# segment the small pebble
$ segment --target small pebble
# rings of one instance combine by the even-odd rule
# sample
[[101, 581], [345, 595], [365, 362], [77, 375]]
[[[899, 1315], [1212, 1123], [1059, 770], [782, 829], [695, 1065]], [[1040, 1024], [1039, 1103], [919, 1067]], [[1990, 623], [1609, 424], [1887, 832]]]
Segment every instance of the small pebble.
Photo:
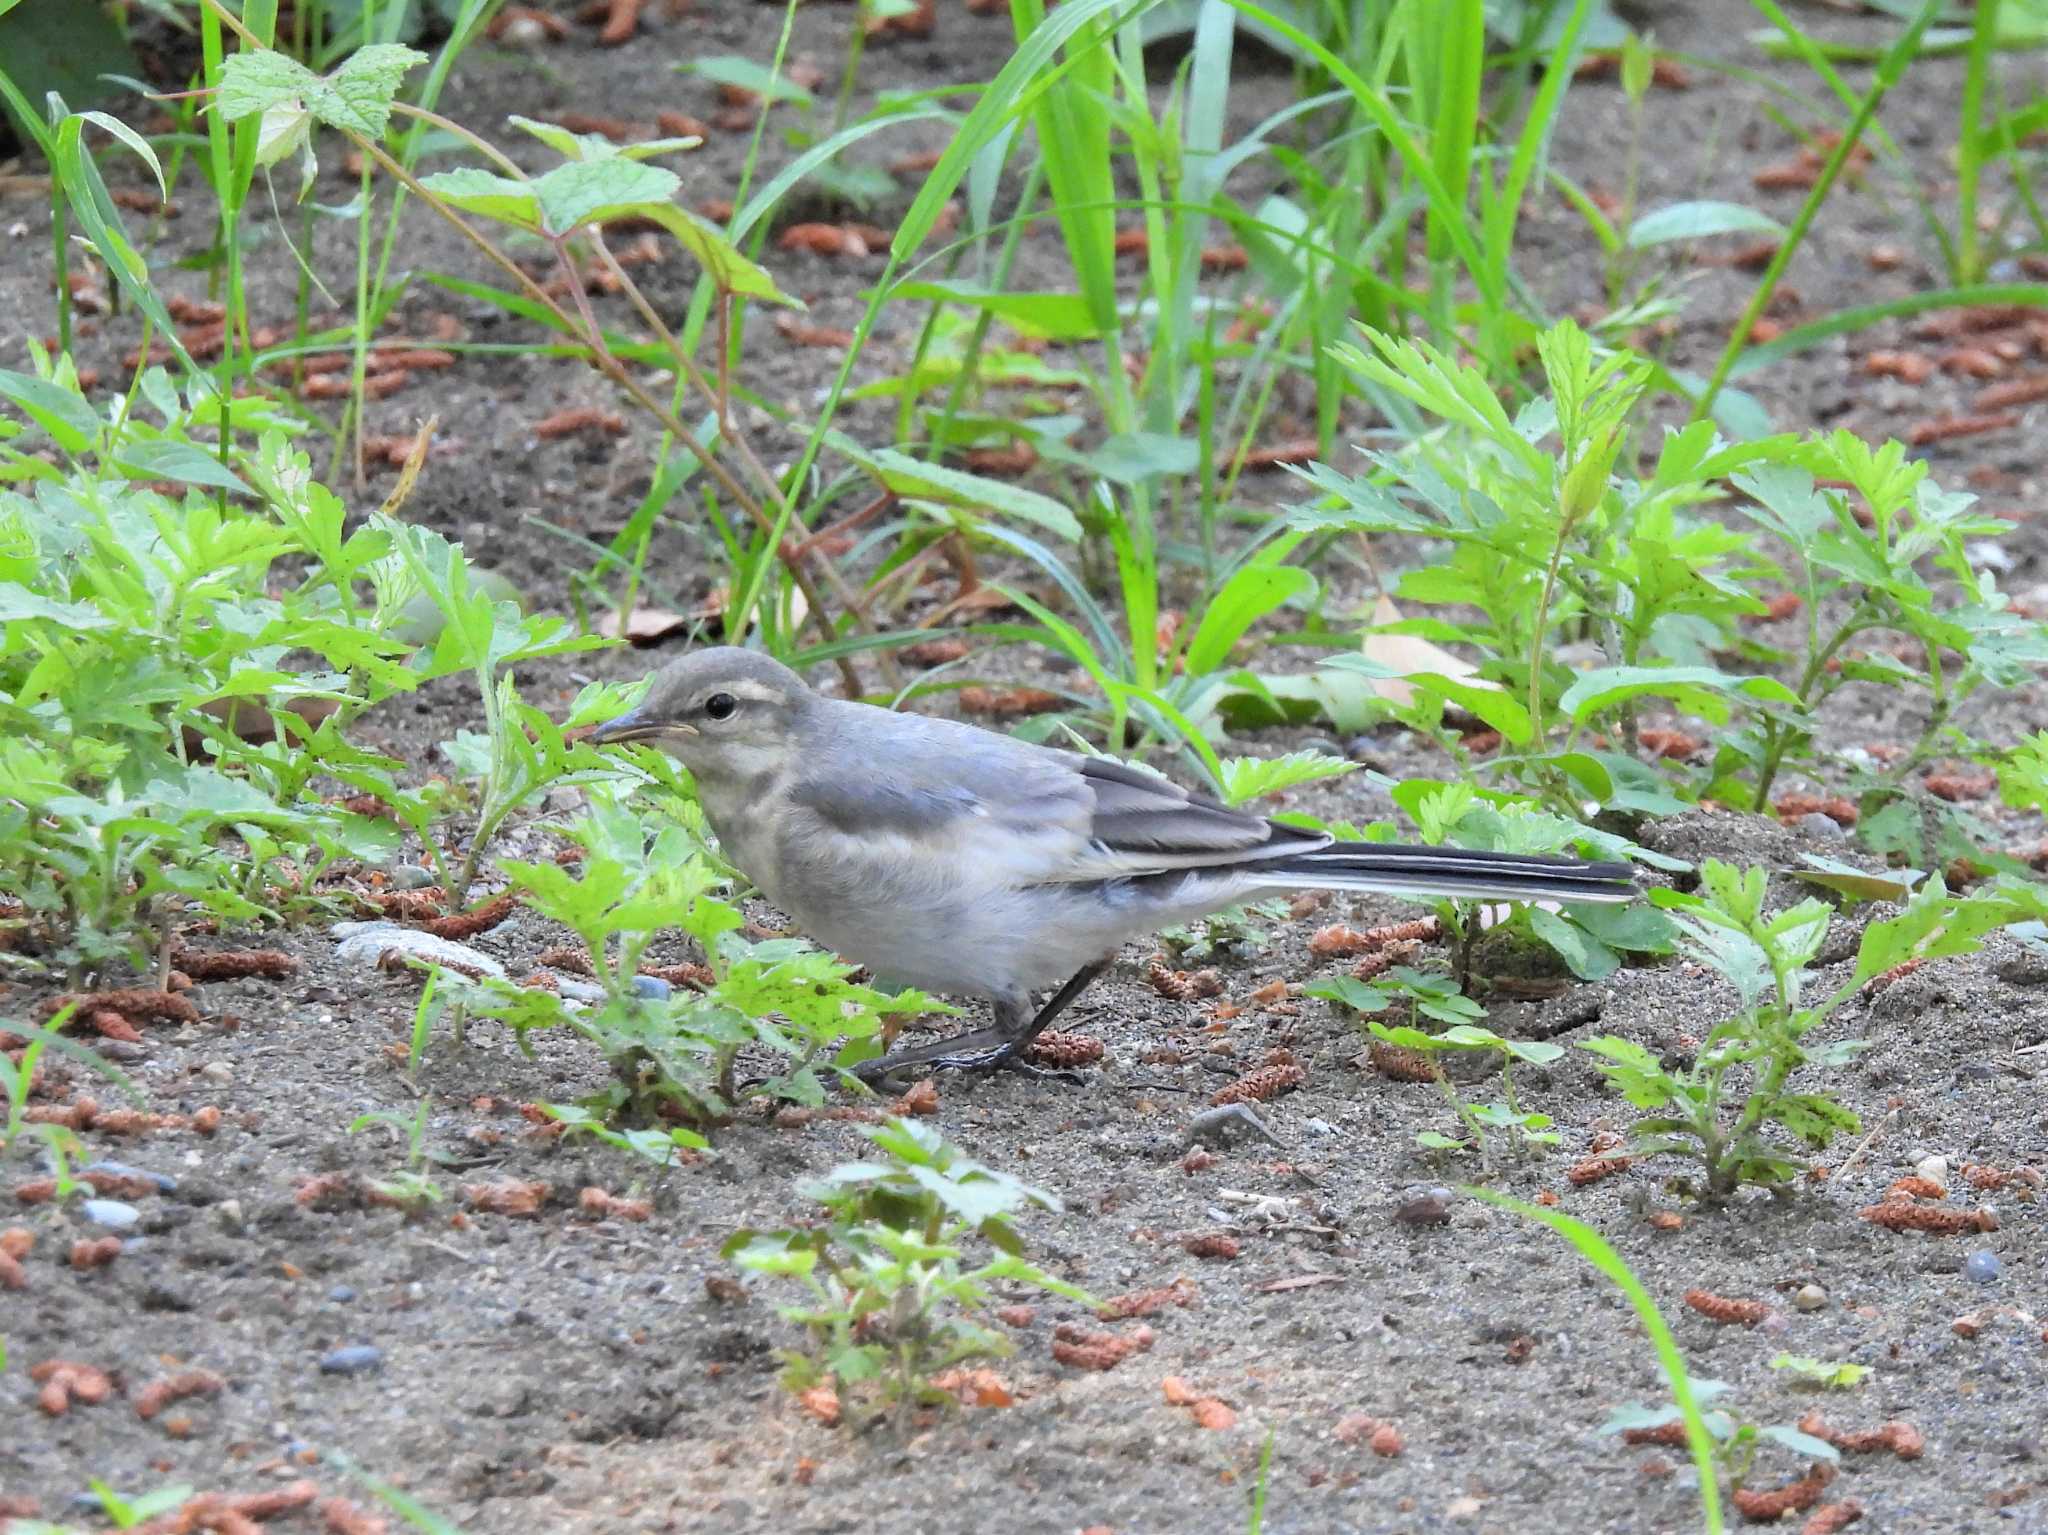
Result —
[[1345, 756], [1372, 770], [1387, 771], [1389, 763], [1381, 744], [1370, 736], [1360, 735], [1352, 738], [1346, 743]]
[[240, 1200], [231, 1198], [220, 1202], [214, 1209], [214, 1218], [217, 1225], [226, 1233], [237, 1234], [243, 1229], [245, 1222], [244, 1210]]
[[1847, 836], [1844, 828], [1832, 818], [1819, 812], [1810, 812], [1797, 818], [1794, 824], [1798, 830], [1818, 840], [1829, 841], [1841, 841]]
[[390, 877], [392, 885], [399, 890], [421, 889], [436, 883], [436, 878], [431, 870], [417, 863], [401, 863], [391, 868]]
[[643, 998], [655, 1001], [666, 1001], [672, 996], [672, 988], [670, 983], [657, 977], [645, 975], [635, 975], [632, 983], [635, 994]]
[[1997, 1255], [1987, 1250], [1979, 1250], [1971, 1254], [1965, 1262], [1963, 1270], [1964, 1276], [1971, 1281], [1980, 1284], [1991, 1284], [1996, 1282], [2000, 1275], [2000, 1263]]
[[1800, 1311], [1811, 1312], [1825, 1308], [1829, 1299], [1827, 1290], [1817, 1284], [1809, 1283], [1800, 1287], [1791, 1297], [1793, 1306]]
[[550, 790], [544, 800], [546, 811], [556, 814], [568, 814], [582, 808], [588, 800], [581, 787], [566, 785]]
[[1947, 1159], [1940, 1155], [1929, 1155], [1917, 1161], [1915, 1165], [1915, 1172], [1917, 1176], [1927, 1179], [1945, 1189], [1949, 1186], [1949, 1171]]
[[198, 1075], [206, 1082], [217, 1085], [228, 1085], [234, 1080], [234, 1068], [230, 1063], [223, 1061], [209, 1061], [199, 1068]]
[[345, 1284], [337, 1284], [328, 1291], [328, 1299], [333, 1302], [345, 1304], [355, 1300], [358, 1292], [352, 1287]]
[[324, 1374], [354, 1375], [375, 1371], [382, 1367], [383, 1357], [380, 1349], [372, 1345], [349, 1345], [332, 1350], [320, 1359], [319, 1368]]
[[1226, 1146], [1234, 1140], [1256, 1136], [1277, 1147], [1284, 1144], [1249, 1107], [1241, 1103], [1230, 1103], [1197, 1113], [1190, 1119], [1186, 1134], [1186, 1145], [1200, 1144], [1215, 1147]]
[[1433, 1188], [1420, 1195], [1409, 1199], [1396, 1207], [1393, 1217], [1396, 1224], [1413, 1226], [1444, 1225], [1449, 1223], [1451, 1194], [1447, 1189]]
[[132, 1228], [139, 1222], [140, 1214], [134, 1206], [119, 1201], [100, 1199], [89, 1199], [82, 1202], [79, 1209], [87, 1221], [121, 1232]]

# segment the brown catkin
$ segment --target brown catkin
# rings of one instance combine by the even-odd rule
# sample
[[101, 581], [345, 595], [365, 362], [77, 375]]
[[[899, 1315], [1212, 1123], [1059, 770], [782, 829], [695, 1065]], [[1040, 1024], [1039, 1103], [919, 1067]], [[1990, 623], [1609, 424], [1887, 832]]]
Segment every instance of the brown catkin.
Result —
[[160, 1378], [143, 1387], [136, 1397], [135, 1404], [138, 1416], [145, 1420], [153, 1419], [172, 1402], [196, 1396], [209, 1396], [217, 1394], [225, 1388], [225, 1379], [210, 1371], [196, 1369]]
[[1937, 1234], [1957, 1234], [1974, 1231], [1988, 1232], [1998, 1229], [1997, 1217], [1989, 1208], [1972, 1211], [1924, 1205], [1901, 1200], [1887, 1200], [1858, 1211], [1861, 1218], [1896, 1232], [1919, 1231]]
[[1801, 1535], [1837, 1535], [1859, 1519], [1864, 1511], [1862, 1505], [1853, 1498], [1816, 1507], [1801, 1527]]
[[1754, 1325], [1769, 1316], [1771, 1308], [1763, 1302], [1721, 1296], [1697, 1287], [1684, 1292], [1683, 1298], [1686, 1304], [1709, 1319], [1722, 1324]]
[[181, 947], [173, 950], [173, 963], [197, 982], [203, 982], [257, 977], [273, 979], [285, 978], [297, 970], [299, 963], [295, 957], [281, 950], [237, 950], [208, 953]]
[[1831, 1467], [1817, 1463], [1800, 1480], [1765, 1492], [1740, 1487], [1732, 1493], [1732, 1501], [1744, 1517], [1754, 1522], [1773, 1522], [1787, 1513], [1804, 1511], [1817, 1504], [1835, 1475]]
[[1211, 1100], [1212, 1105], [1266, 1101], [1300, 1087], [1306, 1081], [1306, 1074], [1302, 1067], [1292, 1062], [1283, 1062], [1259, 1067], [1214, 1094]]
[[1068, 1068], [1101, 1062], [1106, 1048], [1100, 1039], [1073, 1033], [1047, 1032], [1034, 1039], [1027, 1053], [1033, 1062], [1061, 1068]]
[[1051, 1351], [1055, 1360], [1070, 1367], [1095, 1371], [1108, 1371], [1132, 1355], [1150, 1349], [1156, 1336], [1150, 1327], [1141, 1325], [1132, 1334], [1124, 1335], [1092, 1331], [1073, 1323], [1061, 1323], [1056, 1327]]
[[1149, 983], [1158, 994], [1171, 1000], [1188, 1001], [1220, 995], [1225, 988], [1220, 973], [1212, 968], [1189, 972], [1171, 969], [1155, 957], [1148, 965], [1145, 974]]
[[1625, 1170], [1631, 1165], [1631, 1159], [1623, 1154], [1585, 1158], [1569, 1169], [1566, 1175], [1568, 1182], [1575, 1186], [1584, 1186], [1601, 1180]]
[[1375, 1038], [1368, 1046], [1368, 1057], [1376, 1070], [1392, 1080], [1412, 1083], [1435, 1082], [1442, 1079], [1441, 1068], [1424, 1052], [1394, 1045]]

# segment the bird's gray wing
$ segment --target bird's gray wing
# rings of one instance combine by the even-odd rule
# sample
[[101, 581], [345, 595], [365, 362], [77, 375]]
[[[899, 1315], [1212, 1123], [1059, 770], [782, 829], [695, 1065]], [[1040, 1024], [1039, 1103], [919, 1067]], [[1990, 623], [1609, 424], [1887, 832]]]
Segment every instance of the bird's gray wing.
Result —
[[791, 802], [811, 820], [804, 835], [829, 837], [846, 857], [859, 859], [864, 849], [961, 861], [1005, 884], [1100, 880], [1279, 856], [1324, 845], [1327, 836], [1293, 830], [1189, 792], [1156, 774], [1112, 760], [1041, 747], [952, 722], [889, 714], [881, 726], [872, 710], [863, 712], [861, 733], [837, 736], [863, 743], [857, 760], [841, 749], [826, 750], [802, 769], [789, 789]]

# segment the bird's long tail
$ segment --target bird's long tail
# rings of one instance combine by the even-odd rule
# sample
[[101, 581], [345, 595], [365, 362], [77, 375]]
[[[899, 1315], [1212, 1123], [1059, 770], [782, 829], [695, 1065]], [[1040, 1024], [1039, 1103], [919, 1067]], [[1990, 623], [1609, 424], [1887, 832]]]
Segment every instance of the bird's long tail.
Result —
[[1623, 903], [1639, 895], [1628, 863], [1540, 855], [1490, 852], [1447, 847], [1368, 844], [1350, 842], [1284, 857], [1260, 869], [1261, 882], [1292, 889], [1325, 888], [1421, 897], [1572, 902]]

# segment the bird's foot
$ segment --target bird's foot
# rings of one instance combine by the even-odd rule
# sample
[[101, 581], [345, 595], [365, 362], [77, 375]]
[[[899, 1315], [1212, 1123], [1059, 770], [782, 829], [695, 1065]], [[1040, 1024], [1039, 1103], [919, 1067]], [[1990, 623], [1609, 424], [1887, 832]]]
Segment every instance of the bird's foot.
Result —
[[897, 1051], [851, 1068], [855, 1076], [872, 1088], [894, 1087], [901, 1074], [921, 1068], [924, 1072], [1011, 1070], [1035, 1079], [1056, 1080], [1079, 1085], [1085, 1080], [1076, 1073], [1037, 1065], [1023, 1058], [1030, 1040], [1015, 1038], [992, 1026]]

